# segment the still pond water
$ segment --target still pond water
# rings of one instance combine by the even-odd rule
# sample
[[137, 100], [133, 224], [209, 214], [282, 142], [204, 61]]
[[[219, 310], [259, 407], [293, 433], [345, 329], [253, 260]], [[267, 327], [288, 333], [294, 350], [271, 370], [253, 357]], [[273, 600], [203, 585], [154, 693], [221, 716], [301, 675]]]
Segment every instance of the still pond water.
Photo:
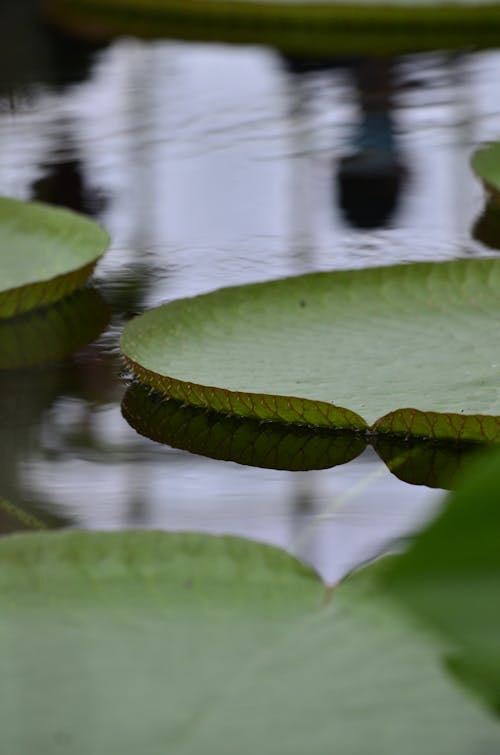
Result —
[[413, 55], [388, 61], [352, 60], [315, 61], [305, 70], [268, 48], [178, 43], [145, 43], [125, 38], [89, 55], [76, 81], [56, 70], [42, 81], [22, 79], [0, 98], [0, 194], [62, 202], [93, 215], [112, 233], [112, 248], [98, 267], [94, 283], [113, 308], [112, 324], [99, 338], [63, 365], [20, 373], [0, 373], [1, 450], [0, 525], [2, 532], [39, 525], [100, 529], [136, 527], [232, 533], [280, 545], [312, 563], [328, 581], [337, 579], [355, 565], [391, 546], [426, 520], [443, 498], [443, 491], [400, 482], [370, 448], [348, 464], [318, 471], [278, 471], [211, 459], [158, 444], [137, 434], [122, 417], [120, 406], [126, 384], [116, 343], [127, 318], [161, 302], [230, 285], [311, 271], [494, 254], [471, 234], [484, 206], [483, 192], [469, 169], [470, 154], [479, 143], [500, 136], [500, 99], [494, 97], [500, 78], [500, 52]]

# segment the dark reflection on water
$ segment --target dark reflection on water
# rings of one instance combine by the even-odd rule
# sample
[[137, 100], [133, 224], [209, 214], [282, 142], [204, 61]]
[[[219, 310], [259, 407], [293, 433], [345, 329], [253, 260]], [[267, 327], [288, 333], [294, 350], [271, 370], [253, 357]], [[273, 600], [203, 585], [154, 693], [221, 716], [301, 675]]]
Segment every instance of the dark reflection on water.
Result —
[[[274, 446], [277, 470], [253, 468], [255, 457], [242, 455], [245, 466], [189, 454], [187, 440], [168, 450], [136, 434], [119, 413], [124, 389], [116, 340], [126, 319], [161, 301], [229, 285], [317, 270], [486, 254], [491, 234], [469, 231], [484, 206], [481, 188], [469, 169], [469, 156], [477, 143], [500, 135], [500, 106], [494, 99], [500, 67], [500, 52], [456, 55], [438, 53], [389, 59], [309, 61], [287, 60], [269, 48], [120, 40], [101, 50], [70, 44], [27, 19], [35, 4], [2, 4], [4, 43], [29, 27], [31, 44], [0, 45], [4, 61], [0, 91], [0, 192], [21, 198], [35, 197], [92, 214], [110, 230], [114, 244], [97, 269], [96, 284], [113, 309], [113, 319], [103, 336], [73, 356], [53, 350], [60, 362], [38, 369], [0, 372], [1, 459], [0, 496], [22, 512], [43, 511], [74, 526], [107, 528], [135, 526], [236, 532], [287, 547], [311, 561], [331, 580], [422, 522], [442, 495], [424, 486], [448, 484], [455, 461], [442, 462], [438, 448], [426, 468], [421, 451], [392, 474], [371, 448], [345, 466], [313, 471], [288, 471], [279, 444]], [[395, 448], [378, 445], [381, 458], [394, 458]], [[296, 449], [305, 440], [300, 431], [289, 431]], [[397, 480], [396, 474], [422, 484], [419, 488]], [[12, 530], [12, 517], [6, 522], [4, 507], [1, 527]], [[354, 457], [362, 448], [347, 446]], [[447, 468], [446, 482], [436, 472]]]
[[89, 287], [78, 291], [53, 305], [16, 316], [9, 319], [0, 319], [0, 370], [17, 370], [23, 368], [34, 367], [61, 360], [70, 356], [80, 348], [96, 339], [107, 327], [111, 318], [110, 308], [98, 291]]

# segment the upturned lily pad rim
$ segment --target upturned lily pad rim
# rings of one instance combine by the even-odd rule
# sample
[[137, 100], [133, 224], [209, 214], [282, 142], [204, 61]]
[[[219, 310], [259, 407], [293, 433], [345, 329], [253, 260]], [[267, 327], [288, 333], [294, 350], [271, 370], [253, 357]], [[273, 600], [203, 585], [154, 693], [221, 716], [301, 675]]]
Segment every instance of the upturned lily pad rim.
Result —
[[[186, 404], [220, 413], [227, 416], [245, 417], [271, 423], [286, 424], [315, 428], [328, 428], [334, 431], [350, 431], [365, 435], [368, 440], [380, 437], [405, 437], [426, 440], [432, 440], [500, 443], [500, 416], [438, 412], [427, 412], [410, 407], [402, 408], [386, 414], [370, 426], [360, 415], [344, 407], [325, 402], [315, 401], [301, 397], [237, 391], [175, 379], [146, 368], [123, 353], [122, 346], [122, 354], [128, 367], [139, 380], [154, 391]], [[309, 411], [317, 416], [317, 421], [285, 420], [272, 415], [281, 403], [299, 410], [306, 416]], [[439, 433], [432, 430], [438, 420], [446, 422], [446, 429]], [[468, 427], [474, 424], [478, 430], [469, 437]], [[258, 411], [260, 403], [268, 407], [269, 412]], [[417, 433], [412, 428], [412, 422], [419, 423]], [[335, 421], [330, 421], [330, 414], [335, 411]], [[344, 416], [344, 423], [338, 417], [339, 412]], [[257, 407], [255, 414], [250, 407]]]
[[[277, 421], [262, 422], [188, 405], [154, 391], [137, 380], [132, 380], [121, 401], [121, 415], [138, 434], [160, 444], [204, 457], [260, 468], [286, 470], [291, 472], [329, 469], [349, 463], [360, 456], [370, 446], [392, 474], [407, 483], [442, 489], [452, 489], [464, 457], [476, 453], [485, 446], [476, 442], [460, 442], [413, 437], [409, 439], [379, 433], [306, 427]], [[443, 465], [436, 467], [436, 459]]]
[[500, 24], [500, 7], [497, 3], [481, 2], [423, 5], [416, 1], [405, 5], [338, 2], [257, 2], [253, 0], [153, 0], [146, 4], [125, 0], [45, 0], [44, 7], [46, 15], [53, 24], [68, 32], [89, 37], [111, 38], [115, 36], [130, 35], [146, 38], [176, 38], [188, 40], [270, 45], [290, 54], [322, 56], [333, 56], [341, 54], [392, 54], [461, 47], [495, 47], [498, 43], [498, 31]]

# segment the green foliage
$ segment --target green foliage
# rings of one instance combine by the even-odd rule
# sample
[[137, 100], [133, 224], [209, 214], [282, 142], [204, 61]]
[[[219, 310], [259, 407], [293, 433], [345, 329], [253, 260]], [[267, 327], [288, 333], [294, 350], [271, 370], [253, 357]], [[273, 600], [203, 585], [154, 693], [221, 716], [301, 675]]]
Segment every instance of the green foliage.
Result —
[[24, 202], [0, 196], [0, 318], [8, 318], [23, 312], [43, 306], [63, 298], [84, 284], [109, 244], [109, 237], [105, 231], [88, 218], [66, 210], [37, 203]]
[[158, 307], [131, 321], [124, 330], [120, 346], [128, 362], [140, 380], [156, 390], [185, 403], [243, 417], [341, 429], [362, 430], [371, 429], [378, 433], [468, 441], [494, 442], [500, 440], [500, 399], [497, 391], [500, 356], [496, 327], [500, 316], [500, 260], [489, 259], [419, 264], [315, 274], [222, 290]]
[[386, 583], [391, 591], [402, 601], [441, 630], [450, 643], [450, 666], [460, 678], [479, 691], [496, 710], [500, 712], [500, 499], [500, 454], [495, 450], [471, 466], [458, 489], [450, 497], [440, 517], [418, 537], [408, 552], [399, 559], [387, 574]]

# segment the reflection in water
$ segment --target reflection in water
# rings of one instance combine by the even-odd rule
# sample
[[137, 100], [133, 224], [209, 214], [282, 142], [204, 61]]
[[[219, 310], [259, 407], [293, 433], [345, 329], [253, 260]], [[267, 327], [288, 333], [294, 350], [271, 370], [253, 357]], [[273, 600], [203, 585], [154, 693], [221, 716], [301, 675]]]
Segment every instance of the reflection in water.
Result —
[[[400, 482], [369, 448], [350, 464], [314, 472], [291, 472], [242, 466], [161, 447], [135, 434], [120, 415], [121, 388], [116, 344], [121, 322], [153, 304], [219, 287], [315, 270], [453, 257], [482, 251], [462, 234], [481, 206], [481, 187], [468, 171], [457, 188], [455, 165], [468, 163], [458, 134], [462, 94], [475, 103], [469, 131], [475, 144], [500, 134], [500, 111], [490, 96], [498, 81], [499, 52], [463, 56], [464, 91], [450, 87], [449, 60], [439, 53], [369, 64], [359, 60], [298, 76], [273, 49], [121, 40], [97, 55], [47, 36], [40, 25], [25, 25], [22, 36], [11, 31], [31, 4], [3, 3], [0, 11], [11, 19], [0, 26], [5, 39], [0, 54], [9, 56], [8, 79], [0, 105], [0, 191], [23, 199], [34, 195], [94, 213], [112, 234], [115, 244], [100, 266], [98, 284], [113, 306], [114, 320], [104, 337], [66, 364], [29, 372], [1, 374], [1, 442], [0, 495], [15, 505], [50, 504], [50, 511], [79, 526], [104, 528], [134, 526], [231, 532], [266, 540], [307, 555], [328, 579], [338, 576], [395, 537], [420, 523], [441, 494]], [[367, 220], [345, 206], [348, 188], [332, 178], [332, 164], [339, 176], [354, 164], [348, 157], [366, 151], [374, 140], [396, 167], [404, 154], [406, 182], [394, 168], [394, 197]], [[277, 466], [285, 466], [282, 448], [269, 427], [267, 453]], [[458, 188], [467, 199], [459, 224], [449, 198]], [[288, 437], [299, 460], [305, 437]], [[246, 465], [256, 461], [257, 443], [247, 447]], [[7, 42], [21, 36], [26, 43], [9, 52]], [[315, 532], [301, 552], [303, 532]], [[379, 229], [361, 233], [355, 229], [371, 224]], [[419, 471], [421, 483], [434, 479]], [[74, 51], [75, 59], [56, 62]]]
[[31, 199], [68, 208], [72, 210], [94, 216], [103, 211], [105, 202], [103, 197], [86, 187], [82, 175], [82, 165], [80, 160], [63, 158], [43, 166], [43, 177], [34, 182], [32, 188]]
[[340, 204], [349, 222], [356, 227], [367, 229], [388, 226], [397, 207], [406, 171], [402, 164], [396, 140], [392, 114], [394, 87], [394, 61], [383, 59], [361, 59], [353, 66], [353, 76], [359, 98], [360, 119], [355, 129], [351, 144], [352, 153], [341, 159], [337, 176]]
[[491, 249], [500, 250], [500, 207], [493, 201], [488, 201], [483, 211], [474, 224], [472, 231], [474, 238]]
[[84, 288], [52, 305], [7, 319], [0, 319], [0, 370], [24, 368], [43, 365], [65, 359], [82, 347], [96, 339], [109, 324], [111, 313], [108, 305], [101, 295], [93, 288]]
[[41, 18], [39, 0], [19, 0], [19, 2], [0, 2], [0, 91], [7, 91], [13, 94], [20, 89], [24, 90], [36, 84], [43, 83], [59, 89], [88, 79], [96, 50], [102, 49], [104, 45], [75, 38], [68, 38], [47, 25]]
[[[394, 105], [395, 83], [394, 69], [396, 61], [384, 58], [324, 59], [297, 58], [284, 56], [285, 67], [295, 79], [294, 84], [305, 100], [307, 94], [300, 79], [318, 71], [324, 72], [342, 68], [350, 72], [359, 111], [357, 122], [352, 124], [352, 132], [349, 139], [349, 155], [342, 157], [334, 168], [338, 190], [336, 196], [347, 221], [353, 226], [362, 229], [371, 229], [389, 225], [398, 203], [406, 172], [398, 148], [392, 113]], [[295, 104], [296, 113], [302, 110], [300, 103]]]

